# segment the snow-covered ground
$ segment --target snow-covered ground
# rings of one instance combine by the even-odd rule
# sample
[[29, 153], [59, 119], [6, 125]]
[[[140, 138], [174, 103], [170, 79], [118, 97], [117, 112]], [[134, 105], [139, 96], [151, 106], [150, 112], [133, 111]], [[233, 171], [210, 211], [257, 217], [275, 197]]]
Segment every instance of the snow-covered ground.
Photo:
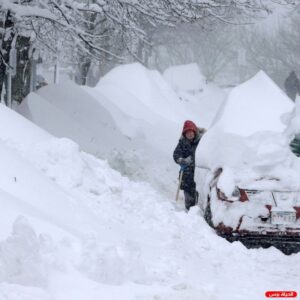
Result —
[[[1, 155], [0, 189], [2, 202], [0, 224], [0, 299], [53, 300], [95, 299], [158, 300], [215, 300], [264, 299], [266, 290], [299, 290], [300, 268], [300, 254], [285, 256], [275, 248], [249, 250], [239, 243], [231, 244], [216, 235], [203, 219], [202, 212], [199, 207], [192, 208], [188, 214], [184, 212], [182, 203], [174, 203], [178, 167], [172, 162], [172, 152], [179, 137], [183, 120], [188, 118], [207, 128], [210, 124], [202, 124], [193, 108], [189, 108], [188, 99], [183, 103], [159, 73], [148, 70], [137, 64], [116, 68], [100, 81], [96, 88], [88, 90], [66, 83], [62, 86], [48, 86], [29, 96], [18, 110], [33, 123], [1, 105], [0, 110], [0, 124], [3, 129], [0, 133]], [[207, 106], [203, 105], [200, 110], [204, 112]], [[295, 120], [295, 114], [289, 118]]]

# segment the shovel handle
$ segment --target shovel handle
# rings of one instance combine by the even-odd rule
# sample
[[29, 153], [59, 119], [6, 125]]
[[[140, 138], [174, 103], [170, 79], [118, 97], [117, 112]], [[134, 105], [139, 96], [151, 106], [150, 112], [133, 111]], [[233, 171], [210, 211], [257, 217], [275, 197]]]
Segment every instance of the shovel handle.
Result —
[[183, 168], [180, 169], [179, 181], [177, 189], [175, 201], [177, 202], [178, 200], [180, 188], [183, 176]]

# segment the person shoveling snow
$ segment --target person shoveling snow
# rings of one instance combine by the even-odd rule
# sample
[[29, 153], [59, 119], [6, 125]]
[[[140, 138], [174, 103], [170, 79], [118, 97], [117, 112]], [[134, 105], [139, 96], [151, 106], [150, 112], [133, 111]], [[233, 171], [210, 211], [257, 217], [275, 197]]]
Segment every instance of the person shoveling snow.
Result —
[[201, 128], [197, 128], [194, 122], [187, 120], [184, 124], [181, 137], [173, 153], [173, 157], [176, 163], [181, 166], [179, 178], [180, 178], [180, 187], [184, 192], [185, 202], [185, 206], [188, 211], [191, 207], [197, 204], [198, 197], [198, 193], [196, 189], [196, 184], [194, 180], [195, 166], [195, 152], [200, 140], [205, 132], [205, 129]]

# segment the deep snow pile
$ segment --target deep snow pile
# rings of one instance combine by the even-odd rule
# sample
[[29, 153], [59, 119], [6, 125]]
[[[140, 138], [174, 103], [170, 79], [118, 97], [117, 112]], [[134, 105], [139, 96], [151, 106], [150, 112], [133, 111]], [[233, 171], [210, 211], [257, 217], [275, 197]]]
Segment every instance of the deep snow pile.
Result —
[[190, 117], [189, 112], [181, 109], [179, 101], [176, 95], [166, 83], [157, 71], [151, 71], [147, 69], [140, 64], [135, 63], [133, 64], [120, 66], [112, 70], [101, 79], [95, 88], [86, 88], [87, 91], [92, 94], [97, 101], [107, 108], [111, 114], [120, 131], [134, 140], [140, 141], [149, 147], [157, 149], [158, 157], [162, 153], [169, 156], [173, 149], [175, 141], [177, 140], [184, 120]]
[[[138, 141], [140, 149], [144, 149], [142, 154], [139, 156], [145, 163], [143, 164], [146, 170], [147, 176], [141, 177], [152, 183], [157, 187], [159, 183], [161, 190], [168, 190], [167, 186], [171, 186], [175, 187], [176, 183], [170, 180], [178, 171], [172, 160], [172, 154], [181, 132], [183, 121], [190, 119], [194, 120], [198, 126], [208, 126], [216, 112], [215, 105], [221, 103], [225, 94], [215, 87], [209, 88], [206, 84], [201, 100], [195, 99], [189, 102], [181, 101], [176, 94], [160, 74], [156, 71], [152, 71], [147, 69], [139, 63], [120, 66], [111, 71], [101, 79], [95, 88], [86, 88], [86, 90], [106, 108], [109, 110], [120, 131], [134, 141]], [[179, 68], [180, 76], [190, 77], [190, 68]], [[174, 191], [169, 190], [169, 196]], [[202, 75], [196, 70], [199, 77]]]
[[[66, 81], [62, 84], [56, 85], [49, 85], [28, 96], [18, 108], [18, 112], [55, 136], [70, 138], [79, 144], [81, 149], [109, 161], [110, 165], [132, 179], [148, 181], [167, 194], [173, 193], [176, 176], [170, 176], [176, 173], [176, 167], [170, 157], [173, 146], [172, 141], [176, 142], [179, 129], [174, 129], [174, 125], [160, 117], [161, 122], [154, 126], [147, 123], [143, 120], [139, 121], [124, 113], [116, 105], [112, 110], [112, 104], [102, 94], [96, 93], [94, 98], [83, 89], [70, 81]], [[145, 109], [137, 115], [142, 116], [150, 115], [149, 109]], [[116, 93], [119, 89], [114, 89]]]
[[[1, 153], [2, 162], [8, 159], [9, 155], [15, 157], [13, 172], [17, 179], [17, 183], [5, 184], [5, 177], [8, 182], [11, 175], [7, 174], [8, 168], [3, 169], [0, 184], [4, 192], [14, 193], [16, 201], [2, 193], [2, 202], [6, 201], [0, 212], [2, 219], [0, 249], [0, 299], [54, 300], [95, 299], [103, 298], [108, 299], [144, 300], [157, 299], [177, 300], [204, 299], [220, 300], [225, 299], [260, 299], [266, 290], [278, 288], [285, 289], [294, 288], [299, 281], [298, 265], [300, 261], [300, 255], [287, 257], [275, 249], [261, 250], [247, 250], [240, 243], [231, 244], [216, 236], [202, 218], [198, 208], [192, 209], [189, 214], [175, 208], [169, 199], [164, 199], [146, 183], [137, 183], [129, 180], [110, 168], [106, 162], [80, 151], [77, 145], [70, 140], [53, 138], [6, 108], [0, 111], [2, 118], [10, 121], [6, 124], [15, 129], [12, 134], [6, 133], [2, 148], [6, 147], [11, 151]], [[34, 183], [36, 188], [28, 185], [23, 173]], [[249, 279], [254, 269], [256, 274], [254, 281]], [[243, 261], [243, 264], [235, 265], [235, 261]], [[26, 138], [34, 135], [34, 141]], [[40, 198], [35, 196], [39, 190]], [[5, 118], [6, 111], [10, 116]]]
[[214, 125], [222, 125], [224, 132], [246, 137], [261, 131], [282, 132], [286, 126], [282, 121], [281, 117], [286, 113], [290, 113], [293, 108], [293, 103], [284, 93], [263, 71], [259, 71], [256, 75], [249, 80], [233, 89], [231, 91]]
[[[209, 89], [206, 85], [201, 102], [190, 102], [180, 101], [178, 97], [161, 75], [156, 71], [150, 71], [140, 64], [137, 63], [118, 67], [113, 70], [103, 77], [95, 88], [82, 88], [68, 81], [58, 85], [49, 85], [28, 96], [17, 110], [27, 118], [57, 137], [67, 137], [79, 144], [81, 149], [108, 160], [111, 166], [135, 180], [144, 180], [149, 182], [156, 188], [170, 196], [174, 194], [178, 169], [172, 159], [172, 154], [181, 132], [183, 122], [187, 119], [192, 119], [200, 126], [208, 125], [207, 118], [213, 119], [209, 109], [217, 103], [216, 99], [221, 99], [221, 93], [215, 92], [215, 88], [210, 90], [212, 97], [207, 94], [203, 96]], [[190, 69], [184, 69], [188, 79]], [[184, 76], [180, 68], [180, 77]]]
[[198, 65], [195, 63], [190, 64], [175, 66], [170, 67], [164, 71], [163, 76], [165, 80], [169, 83], [176, 93], [185, 92], [190, 92], [191, 95], [195, 93], [200, 92], [205, 88], [205, 77], [202, 75]]
[[[118, 129], [114, 121], [105, 107], [101, 106], [95, 99], [88, 94], [80, 87], [70, 81], [67, 81], [62, 84], [46, 86], [35, 93], [31, 93], [21, 104], [18, 108], [18, 112], [39, 126], [58, 137], [66, 137], [70, 138], [79, 144], [83, 150], [101, 156], [116, 149], [122, 149], [125, 151], [130, 148], [130, 144], [128, 140]], [[113, 134], [114, 139], [110, 138]]]
[[[266, 290], [287, 290], [296, 289], [299, 279], [300, 254], [287, 257], [274, 248], [263, 250], [248, 250], [239, 243], [231, 244], [216, 235], [204, 221], [199, 208], [195, 207], [188, 214], [145, 182], [134, 182], [112, 169], [107, 162], [81, 151], [77, 144], [66, 138], [55, 138], [6, 108], [0, 106], [0, 125], [11, 130], [0, 131], [2, 166], [0, 180], [2, 207], [0, 214], [1, 225], [0, 258], [0, 299], [53, 300], [101, 299], [150, 300], [154, 299], [175, 300], [217, 300], [262, 299]], [[153, 155], [152, 162], [157, 158]]]
[[207, 83], [205, 77], [203, 76], [199, 67], [196, 63], [192, 63], [192, 64], [173, 66], [165, 70], [163, 74], [164, 79], [166, 80], [181, 100], [182, 109], [189, 111], [193, 111], [196, 115], [196, 119], [198, 126], [209, 128], [218, 110], [224, 101], [225, 99], [225, 92], [212, 83]]
[[[239, 244], [230, 244], [215, 235], [200, 216], [197, 207], [188, 214], [176, 210], [169, 200], [163, 199], [147, 184], [133, 183], [108, 167], [106, 162], [79, 151], [77, 145], [66, 139], [48, 139], [31, 145], [10, 143], [18, 155], [27, 160], [29, 170], [35, 166], [41, 173], [35, 176], [31, 174], [31, 179], [34, 183], [40, 177], [51, 178], [54, 186], [68, 194], [75, 210], [82, 211], [82, 205], [88, 212], [88, 216], [80, 215], [83, 219], [79, 223], [74, 214], [63, 209], [66, 199], [58, 196], [56, 206], [57, 212], [65, 216], [64, 226], [67, 230], [57, 232], [55, 228], [56, 220], [48, 217], [51, 212], [46, 211], [48, 204], [44, 207], [43, 213], [37, 213], [41, 223], [37, 223], [30, 213], [22, 212], [24, 217], [16, 218], [12, 226], [12, 233], [2, 240], [0, 246], [1, 277], [0, 294], [2, 298], [17, 299], [21, 293], [25, 299], [100, 299], [116, 299], [149, 300], [154, 298], [169, 299], [258, 299], [267, 289], [279, 286], [289, 288], [278, 276], [288, 268], [291, 273], [296, 274], [299, 255], [287, 258], [275, 249], [260, 251], [255, 250], [249, 251]], [[251, 281], [246, 280], [249, 276], [250, 264], [257, 272], [255, 290]], [[47, 187], [43, 186], [41, 202], [54, 200]], [[72, 224], [77, 224], [79, 235], [67, 229]], [[241, 260], [245, 262], [239, 269], [233, 268], [234, 262]], [[290, 278], [289, 284], [295, 285], [299, 279], [295, 276]], [[22, 203], [37, 205], [29, 199]], [[236, 285], [228, 284], [233, 278]], [[294, 269], [288, 265], [293, 260]], [[44, 223], [48, 219], [52, 220], [51, 224]], [[2, 210], [1, 215], [5, 215], [6, 211]], [[83, 226], [84, 222], [92, 226]], [[267, 267], [267, 271], [259, 272]]]
[[292, 153], [289, 148], [290, 138], [284, 132], [287, 126], [283, 121], [292, 110], [294, 105], [289, 99], [264, 72], [260, 71], [256, 76], [231, 91], [226, 102], [218, 114], [212, 127], [200, 142], [198, 154], [201, 164], [213, 170], [219, 167], [227, 168], [231, 170], [230, 174], [234, 174], [234, 178], [230, 180], [223, 180], [229, 184], [224, 184], [223, 188], [229, 192], [233, 190], [235, 185], [261, 189], [265, 188], [288, 189], [296, 190], [300, 188], [300, 182], [297, 175], [300, 170], [299, 160]]
[[[35, 146], [44, 143], [48, 144], [53, 138], [52, 136], [14, 112], [2, 105], [0, 105], [1, 126], [7, 125], [8, 130], [3, 131], [0, 136], [1, 150], [1, 154], [0, 158], [2, 167], [2, 171], [0, 174], [0, 188], [2, 203], [2, 210], [3, 216], [0, 218], [1, 226], [0, 236], [7, 235], [9, 228], [7, 226], [12, 224], [12, 218], [14, 218], [19, 214], [25, 214], [31, 216], [36, 224], [43, 223], [48, 223], [57, 228], [51, 230], [59, 232], [68, 231], [74, 235], [78, 235], [80, 231], [77, 227], [77, 223], [82, 223], [82, 227], [86, 230], [83, 218], [85, 214], [85, 208], [78, 203], [78, 211], [74, 210], [74, 199], [70, 199], [68, 192], [64, 192], [51, 180], [51, 176], [45, 177], [41, 171], [45, 172], [45, 170], [39, 166], [35, 167], [30, 162], [30, 153], [27, 155], [23, 155], [23, 149], [29, 149], [33, 150]], [[51, 163], [55, 165], [55, 159]], [[40, 225], [41, 229], [46, 225]]]
[[[126, 112], [136, 118], [140, 118], [142, 117], [151, 124], [155, 124], [159, 119], [153, 117], [151, 113], [161, 118], [177, 123], [182, 123], [188, 116], [188, 112], [181, 109], [180, 103], [176, 95], [162, 77], [158, 71], [148, 69], [138, 63], [134, 63], [132, 64], [119, 66], [112, 70], [102, 78], [100, 80], [96, 88], [98, 89], [114, 103]], [[118, 90], [122, 92], [122, 96], [117, 98], [111, 97], [111, 87], [118, 88]], [[149, 109], [149, 115], [144, 116], [145, 109]], [[141, 111], [142, 116], [138, 115]]]

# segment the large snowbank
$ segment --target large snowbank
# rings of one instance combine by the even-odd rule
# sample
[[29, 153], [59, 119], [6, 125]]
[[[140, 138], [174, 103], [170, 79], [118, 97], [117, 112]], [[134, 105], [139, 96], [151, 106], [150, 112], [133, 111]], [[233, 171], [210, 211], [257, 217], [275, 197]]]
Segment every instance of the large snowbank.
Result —
[[[195, 117], [194, 113], [188, 111], [182, 106], [178, 98], [157, 71], [150, 71], [140, 64], [136, 63], [118, 67], [113, 70], [103, 77], [95, 88], [86, 88], [87, 91], [104, 106], [109, 110], [120, 131], [134, 141], [137, 148], [138, 157], [135, 161], [141, 161], [140, 168], [141, 171], [146, 170], [146, 174], [147, 181], [155, 182], [161, 186], [169, 186], [174, 185], [174, 179], [173, 174], [177, 174], [177, 168], [172, 159], [172, 154], [181, 132], [183, 121]], [[146, 178], [140, 174], [144, 172], [140, 172], [139, 177]]]
[[121, 131], [132, 139], [145, 145], [140, 145], [141, 148], [155, 148], [158, 156], [163, 154], [169, 156], [178, 138], [183, 121], [189, 117], [188, 111], [180, 109], [178, 98], [168, 85], [164, 81], [158, 72], [148, 70], [140, 64], [136, 63], [133, 64], [120, 66], [114, 69], [102, 78], [96, 87], [92, 89], [87, 88], [88, 92], [92, 94], [99, 102], [109, 110], [115, 122]]
[[[216, 112], [215, 104], [223, 101], [224, 95], [220, 90], [215, 87], [210, 88], [206, 87], [200, 102], [197, 100], [188, 102], [180, 101], [178, 97], [159, 73], [155, 71], [151, 71], [147, 69], [140, 64], [134, 63], [135, 64], [125, 65], [115, 68], [101, 79], [96, 87], [92, 89], [86, 88], [99, 102], [109, 110], [120, 130], [125, 134], [134, 140], [138, 140], [142, 143], [141, 148], [147, 148], [151, 151], [155, 147], [154, 155], [156, 159], [165, 158], [165, 161], [169, 159], [179, 138], [183, 122], [187, 119], [191, 119], [195, 121], [198, 126], [208, 126], [213, 118]], [[157, 166], [157, 171], [149, 176], [153, 178], [158, 177], [157, 173], [163, 164], [162, 160]], [[166, 167], [174, 173], [174, 163]], [[166, 174], [163, 178], [169, 177], [171, 173]], [[197, 74], [201, 77], [200, 73], [197, 68]], [[179, 71], [180, 75], [182, 70], [179, 66]], [[176, 72], [176, 68], [172, 71]]]
[[97, 155], [101, 156], [116, 149], [130, 149], [130, 144], [127, 138], [118, 130], [114, 121], [107, 110], [92, 97], [81, 88], [70, 81], [66, 81], [64, 84], [54, 85], [49, 85], [37, 91], [37, 93], [31, 93], [22, 103], [18, 108], [18, 111], [27, 118], [57, 137], [68, 137], [80, 144], [82, 149]]
[[170, 85], [174, 90], [176, 92], [184, 91], [185, 92], [195, 93], [204, 89], [205, 85], [205, 78], [200, 71], [199, 66], [195, 63], [190, 64], [174, 66], [170, 67], [164, 71], [163, 76]]
[[[152, 299], [179, 300], [199, 300], [204, 299], [217, 300], [262, 299], [266, 290], [296, 288], [299, 281], [300, 254], [286, 257], [274, 248], [263, 250], [248, 250], [239, 243], [231, 244], [216, 235], [204, 221], [198, 208], [193, 208], [187, 215], [169, 199], [144, 182], [134, 182], [112, 169], [107, 162], [81, 151], [77, 144], [66, 138], [55, 138], [5, 107], [0, 113], [0, 123], [10, 130], [0, 131], [1, 155], [0, 187], [2, 204], [0, 212], [0, 299], [55, 300], [103, 299], [148, 300]], [[156, 161], [157, 152], [153, 152], [149, 166]], [[61, 99], [53, 88], [52, 97]], [[133, 161], [124, 161], [128, 165]], [[244, 263], [236, 265], [239, 260]], [[256, 276], [252, 279], [254, 269]]]
[[[169, 194], [173, 193], [172, 185], [176, 177], [170, 175], [176, 173], [176, 167], [171, 158], [171, 154], [178, 137], [179, 128], [174, 129], [175, 125], [161, 118], [155, 126], [143, 120], [134, 119], [119, 108], [97, 91], [90, 89], [90, 93], [94, 92], [92, 96], [80, 87], [69, 81], [59, 85], [50, 85], [41, 89], [36, 93], [31, 93], [17, 109], [24, 116], [57, 137], [67, 137], [78, 143], [81, 149], [108, 160], [110, 165], [125, 175], [137, 180], [144, 180], [150, 182], [162, 191]], [[150, 115], [149, 109], [139, 111], [138, 117]], [[119, 93], [118, 89], [114, 89], [113, 97]]]
[[[0, 234], [7, 234], [7, 224], [12, 224], [12, 220], [8, 220], [16, 215], [25, 213], [41, 223], [41, 219], [62, 230], [71, 232], [75, 235], [80, 235], [76, 224], [81, 221], [84, 228], [84, 223], [82, 219], [85, 209], [81, 208], [79, 215], [73, 207], [73, 202], [66, 193], [59, 188], [48, 178], [44, 177], [40, 171], [28, 162], [29, 156], [23, 156], [20, 149], [33, 149], [33, 145], [41, 143], [49, 143], [53, 138], [52, 136], [37, 127], [16, 113], [0, 104], [0, 114], [1, 116], [0, 125], [7, 125], [11, 130], [1, 132], [0, 144], [1, 144], [0, 150], [1, 152], [0, 159], [3, 171], [0, 174], [0, 190], [2, 197], [2, 210], [3, 216], [0, 220], [2, 223]], [[47, 190], [47, 196], [44, 195]], [[55, 160], [51, 163], [55, 164]], [[57, 210], [58, 206], [61, 209]]]
[[[124, 65], [117, 67], [101, 78], [97, 86], [97, 88], [105, 93], [105, 86], [111, 86], [116, 87], [123, 93], [123, 98], [109, 99], [112, 101], [128, 113], [132, 113], [135, 118], [140, 118], [139, 112], [141, 112], [143, 118], [152, 124], [157, 121], [151, 114], [157, 115], [161, 118], [178, 123], [183, 122], [188, 116], [187, 112], [181, 109], [180, 104], [176, 95], [162, 77], [159, 72], [149, 70], [138, 63], [134, 63], [129, 65]], [[148, 109], [149, 117], [145, 114], [145, 110]], [[138, 112], [137, 109], [141, 109]]]
[[23, 117], [17, 114], [13, 111], [5, 106], [1, 104], [0, 107], [0, 125], [2, 129], [1, 132], [1, 139], [5, 141], [5, 140], [14, 141], [24, 144], [33, 144], [36, 140], [41, 141], [50, 139], [53, 136], [41, 128], [37, 126], [35, 126], [29, 121]]
[[[201, 164], [213, 170], [219, 167], [230, 168], [235, 176], [235, 184], [241, 186], [245, 185], [252, 188], [300, 189], [300, 183], [296, 174], [300, 171], [299, 160], [292, 154], [289, 148], [290, 139], [284, 134], [287, 125], [282, 122], [292, 110], [294, 105], [287, 97], [264, 72], [260, 71], [257, 75], [243, 84], [233, 89], [229, 95], [227, 100], [219, 112], [213, 125], [200, 142], [199, 149], [199, 160]], [[229, 190], [234, 188], [233, 184]]]
[[214, 119], [219, 108], [225, 100], [225, 92], [212, 83], [207, 83], [205, 78], [202, 74], [197, 63], [192, 64], [173, 66], [165, 70], [163, 74], [164, 79], [166, 80], [181, 100], [181, 106], [183, 110], [192, 111], [196, 116], [197, 124], [202, 127], [208, 128]]
[[289, 113], [293, 108], [293, 103], [275, 83], [262, 71], [259, 71], [254, 77], [235, 88], [231, 91], [214, 125], [220, 126], [224, 132], [246, 137], [261, 131], [282, 132], [286, 127], [281, 118], [285, 113]]

